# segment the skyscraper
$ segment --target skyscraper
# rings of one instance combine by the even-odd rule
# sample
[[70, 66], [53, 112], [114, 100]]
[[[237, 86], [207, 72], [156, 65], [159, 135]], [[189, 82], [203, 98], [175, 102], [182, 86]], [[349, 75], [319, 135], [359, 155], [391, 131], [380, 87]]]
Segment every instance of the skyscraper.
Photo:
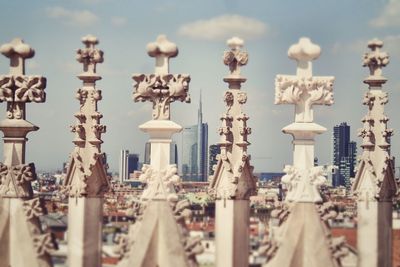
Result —
[[356, 164], [357, 146], [356, 142], [350, 140], [350, 127], [345, 121], [339, 125], [334, 126], [333, 131], [333, 165], [337, 166], [338, 168], [333, 176], [333, 180], [332, 183], [334, 187], [340, 186], [344, 186], [349, 190], [351, 186], [350, 178], [355, 176], [354, 169]]
[[213, 167], [217, 164], [218, 160], [217, 159], [217, 155], [220, 154], [220, 146], [215, 144], [209, 146], [209, 176], [213, 175], [214, 173]]
[[121, 183], [126, 180], [128, 179], [128, 170], [127, 166], [128, 162], [128, 157], [129, 151], [127, 150], [121, 150], [120, 154], [120, 158], [119, 175], [119, 179]]
[[208, 124], [202, 122], [202, 109], [201, 92], [200, 94], [200, 98], [198, 114], [198, 121], [197, 125], [190, 126], [183, 129], [182, 134], [182, 148], [181, 165], [182, 179], [185, 181], [207, 181], [208, 179]]
[[138, 170], [139, 164], [139, 155], [137, 154], [129, 154], [129, 150], [121, 150], [120, 157], [119, 178], [119, 179], [121, 183], [125, 181], [129, 180], [129, 175], [135, 171], [136, 170]]
[[[176, 142], [172, 141], [170, 145], [170, 164], [178, 164], [178, 151]], [[145, 164], [150, 164], [151, 152], [151, 144], [150, 142], [146, 142], [145, 146], [144, 163]]]

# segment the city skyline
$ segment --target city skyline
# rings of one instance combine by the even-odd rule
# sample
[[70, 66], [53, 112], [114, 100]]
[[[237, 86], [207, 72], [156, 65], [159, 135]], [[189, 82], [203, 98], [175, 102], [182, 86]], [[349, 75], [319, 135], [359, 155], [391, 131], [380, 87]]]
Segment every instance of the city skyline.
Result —
[[355, 168], [357, 164], [357, 143], [350, 139], [351, 126], [346, 123], [348, 122], [343, 122], [333, 127], [333, 160], [332, 164], [337, 168], [334, 173], [332, 179], [332, 183], [334, 187], [341, 186], [345, 186], [349, 191], [351, 187], [351, 183], [350, 178], [355, 178]]
[[209, 162], [208, 155], [208, 124], [205, 122], [203, 122], [202, 105], [201, 90], [200, 93], [200, 98], [199, 102], [197, 124], [191, 126], [183, 127], [181, 134], [182, 138], [181, 149], [181, 161], [179, 165], [183, 181], [208, 181], [208, 166]]
[[[256, 171], [282, 171], [285, 162], [291, 162], [289, 136], [281, 135], [281, 128], [290, 121], [291, 109], [273, 105], [274, 78], [277, 73], [295, 73], [294, 63], [287, 58], [286, 48], [301, 36], [308, 36], [320, 44], [322, 51], [320, 58], [315, 64], [317, 75], [335, 75], [335, 103], [329, 111], [317, 106], [316, 122], [330, 129], [342, 121], [346, 121], [355, 129], [362, 128], [363, 107], [357, 105], [368, 87], [362, 83], [368, 73], [361, 66], [361, 57], [366, 50], [365, 43], [376, 36], [385, 42], [385, 50], [391, 55], [390, 62], [384, 72], [389, 81], [384, 87], [389, 93], [391, 99], [387, 106], [386, 114], [393, 119], [388, 123], [395, 131], [392, 141], [392, 154], [398, 159], [400, 152], [400, 122], [394, 115], [399, 112], [396, 103], [400, 101], [400, 51], [399, 20], [400, 8], [399, 1], [327, 1], [316, 3], [309, 1], [286, 3], [279, 1], [254, 1], [250, 4], [238, 1], [221, 2], [207, 1], [188, 3], [176, 1], [159, 2], [153, 1], [134, 3], [124, 0], [114, 4], [109, 0], [91, 0], [23, 2], [18, 0], [5, 2], [3, 7], [1, 43], [6, 43], [19, 35], [36, 50], [36, 57], [27, 63], [27, 74], [40, 73], [47, 77], [47, 102], [40, 105], [28, 105], [28, 120], [41, 127], [39, 132], [29, 134], [28, 161], [35, 161], [38, 170], [56, 170], [68, 158], [73, 145], [69, 126], [74, 123], [74, 114], [78, 106], [74, 98], [76, 88], [80, 86], [75, 76], [80, 73], [80, 66], [75, 60], [74, 51], [81, 46], [80, 38], [91, 32], [100, 39], [99, 48], [104, 51], [104, 62], [97, 71], [104, 78], [97, 83], [103, 94], [103, 101], [98, 105], [105, 117], [101, 120], [107, 127], [102, 150], [109, 155], [110, 170], [118, 171], [118, 154], [122, 147], [143, 155], [144, 145], [148, 138], [137, 127], [151, 117], [151, 105], [147, 103], [135, 103], [129, 98], [133, 92], [131, 74], [135, 72], [153, 72], [153, 62], [149, 61], [145, 51], [145, 45], [159, 34], [164, 33], [180, 47], [179, 60], [172, 62], [174, 72], [191, 74], [190, 92], [193, 103], [197, 103], [199, 88], [203, 89], [204, 120], [209, 124], [209, 144], [218, 143], [219, 117], [224, 108], [221, 101], [224, 87], [223, 78], [228, 72], [219, 60], [225, 48], [225, 40], [236, 34], [245, 40], [245, 47], [249, 54], [249, 64], [243, 72], [248, 80], [244, 88], [248, 93], [246, 112], [251, 118], [249, 125], [253, 130], [249, 140], [253, 144], [248, 148]], [[172, 113], [172, 119], [181, 125], [190, 125], [196, 118], [197, 105], [177, 104]], [[321, 165], [331, 162], [331, 135], [327, 133], [316, 139], [316, 154]], [[8, 63], [4, 58], [0, 66], [0, 73], [8, 74]], [[207, 30], [210, 34], [199, 34], [195, 38], [192, 33], [196, 28], [196, 33]], [[351, 139], [361, 143], [354, 130]], [[1, 116], [5, 117], [5, 103], [1, 109]], [[134, 17], [131, 10], [141, 10]], [[220, 26], [227, 21], [233, 26]], [[58, 103], [59, 98], [63, 100], [62, 109]], [[311, 22], [309, 14], [316, 14]], [[52, 137], [56, 131], [57, 138]]]

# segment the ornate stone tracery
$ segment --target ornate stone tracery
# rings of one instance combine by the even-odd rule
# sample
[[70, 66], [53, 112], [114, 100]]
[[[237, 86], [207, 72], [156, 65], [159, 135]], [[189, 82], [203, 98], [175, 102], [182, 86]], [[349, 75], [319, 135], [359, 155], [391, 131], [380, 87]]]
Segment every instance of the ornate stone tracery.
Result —
[[248, 61], [248, 53], [241, 50], [244, 42], [240, 38], [234, 37], [227, 41], [230, 50], [224, 52], [223, 61], [225, 65], [229, 66], [230, 74], [223, 80], [228, 83], [229, 88], [224, 95], [224, 99], [227, 109], [221, 116], [221, 126], [218, 131], [221, 137], [219, 143], [221, 151], [217, 158], [218, 162], [216, 166], [214, 175], [211, 179], [209, 193], [218, 199], [247, 199], [256, 192], [256, 178], [253, 174], [253, 168], [250, 164], [250, 156], [247, 155], [248, 137], [251, 133], [251, 128], [246, 125], [250, 117], [241, 111], [241, 106], [247, 102], [247, 93], [240, 90], [241, 84], [247, 80], [240, 75], [240, 67], [246, 65]]
[[190, 78], [190, 76], [186, 74], [169, 74], [169, 58], [174, 57], [179, 53], [176, 45], [167, 40], [166, 36], [160, 35], [155, 42], [148, 45], [148, 55], [156, 58], [156, 69], [154, 74], [134, 74], [133, 78], [136, 83], [134, 86], [135, 90], [133, 94], [133, 98], [135, 102], [142, 101], [149, 101], [153, 103], [153, 107], [152, 120], [170, 120], [170, 103], [178, 100], [182, 102], [190, 103], [190, 97], [188, 93]]
[[83, 81], [83, 86], [77, 90], [76, 97], [80, 104], [80, 110], [74, 115], [77, 119], [77, 124], [71, 126], [71, 132], [75, 133], [75, 137], [73, 141], [75, 148], [71, 155], [67, 175], [65, 182], [65, 188], [69, 193], [70, 197], [100, 196], [108, 190], [109, 184], [106, 174], [104, 163], [104, 155], [101, 151], [101, 143], [102, 145], [101, 134], [106, 133], [106, 126], [100, 123], [100, 119], [104, 116], [97, 110], [97, 102], [102, 99], [101, 90], [96, 89], [96, 80], [102, 79], [96, 72], [96, 65], [103, 62], [103, 52], [95, 47], [98, 43], [98, 39], [90, 34], [82, 38], [82, 42], [85, 44], [85, 48], [77, 50], [77, 54], [76, 58], [78, 62], [82, 63], [84, 72], [77, 77]]
[[[39, 130], [36, 126], [26, 120], [26, 103], [33, 102], [40, 103], [45, 101], [46, 78], [38, 75], [25, 75], [25, 60], [34, 56], [34, 50], [17, 37], [12, 42], [0, 46], [0, 52], [10, 59], [10, 74], [0, 76], [0, 102], [7, 102], [6, 118], [0, 122], [0, 129], [4, 134], [4, 156], [3, 163], [0, 163], [0, 216], [0, 225], [6, 226], [0, 232], [0, 240], [2, 247], [0, 254], [3, 265], [18, 267], [24, 267], [28, 261], [31, 267], [48, 267], [52, 266], [50, 255], [57, 247], [51, 235], [42, 233], [39, 218], [45, 211], [38, 198], [33, 198], [33, 193], [31, 182], [37, 179], [34, 163], [25, 164], [25, 155], [26, 137], [29, 132]], [[23, 243], [12, 241], [14, 240], [23, 240]]]

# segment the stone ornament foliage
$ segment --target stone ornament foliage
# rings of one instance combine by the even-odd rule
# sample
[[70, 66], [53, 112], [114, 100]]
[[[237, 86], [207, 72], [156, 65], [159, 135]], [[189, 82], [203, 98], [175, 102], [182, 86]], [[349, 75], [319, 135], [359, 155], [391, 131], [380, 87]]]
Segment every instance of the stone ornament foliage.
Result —
[[174, 200], [178, 200], [178, 197], [175, 191], [175, 185], [179, 185], [181, 180], [177, 173], [177, 168], [176, 164], [167, 165], [166, 169], [160, 171], [155, 169], [150, 165], [144, 164], [142, 169], [142, 173], [139, 177], [139, 180], [146, 185], [146, 187], [143, 192], [141, 196], [142, 200], [161, 199]]
[[83, 86], [77, 90], [76, 97], [80, 104], [80, 110], [74, 115], [77, 120], [76, 124], [71, 126], [71, 130], [75, 135], [73, 142], [75, 146], [74, 150], [71, 154], [67, 173], [67, 177], [64, 182], [63, 194], [67, 194], [71, 197], [92, 197], [101, 196], [109, 189], [109, 183], [104, 164], [104, 155], [101, 151], [102, 140], [101, 135], [106, 132], [106, 126], [100, 123], [100, 119], [104, 116], [97, 109], [98, 103], [102, 98], [101, 90], [96, 88], [96, 81], [102, 79], [96, 72], [96, 65], [103, 62], [103, 51], [99, 50], [96, 46], [99, 42], [95, 36], [89, 35], [82, 38], [82, 42], [86, 48], [78, 49], [76, 58], [78, 62], [83, 63], [83, 72], [77, 77], [83, 81]]
[[326, 179], [327, 173], [323, 166], [318, 166], [306, 169], [302, 169], [291, 165], [286, 165], [283, 171], [286, 173], [282, 178], [282, 183], [285, 184], [288, 191], [286, 197], [286, 201], [298, 201], [300, 198], [302, 201], [318, 203], [323, 202], [319, 192], [319, 188], [326, 183]]
[[[181, 241], [187, 260], [187, 267], [197, 267], [198, 265], [196, 258], [196, 255], [201, 254], [204, 250], [199, 236], [191, 236], [187, 228], [186, 224], [192, 222], [192, 211], [190, 208], [190, 202], [186, 199], [178, 201], [177, 199], [169, 199], [168, 205], [174, 217], [179, 228], [179, 233], [181, 236], [180, 243]], [[126, 266], [121, 264], [125, 262], [129, 263], [129, 259], [131, 250], [135, 245], [138, 235], [144, 234], [140, 232], [143, 226], [143, 222], [143, 218], [146, 208], [151, 205], [153, 200], [148, 200], [142, 198], [142, 200], [138, 200], [131, 204], [135, 222], [130, 226], [127, 234], [121, 234], [116, 237], [115, 241], [117, 245], [114, 250], [120, 257], [120, 266]]]
[[334, 76], [328, 76], [316, 77], [312, 76], [312, 65], [311, 61], [317, 59], [322, 51], [319, 46], [314, 44], [307, 38], [300, 38], [299, 43], [291, 46], [288, 51], [289, 58], [293, 59], [297, 61], [297, 73], [295, 76], [291, 75], [277, 75], [275, 79], [275, 104], [295, 104], [296, 110], [295, 122], [313, 122], [313, 105], [333, 105], [333, 88]]
[[386, 78], [382, 76], [382, 68], [386, 66], [389, 62], [389, 54], [380, 50], [383, 46], [383, 42], [377, 39], [374, 39], [368, 42], [368, 47], [371, 51], [363, 55], [363, 66], [369, 68], [370, 74], [363, 82], [369, 85], [369, 90], [364, 94], [363, 103], [368, 109], [367, 114], [362, 118], [363, 128], [359, 129], [358, 133], [362, 140], [363, 153], [356, 169], [356, 176], [352, 188], [353, 193], [359, 201], [390, 201], [398, 190], [393, 171], [393, 159], [390, 154], [390, 139], [393, 134], [393, 129], [388, 128], [388, 123], [389, 119], [384, 113], [384, 107], [388, 102], [388, 93], [382, 90], [382, 86], [387, 82]]
[[[323, 223], [322, 225], [327, 239], [329, 250], [334, 260], [335, 266], [342, 266], [341, 261], [350, 253], [350, 248], [344, 237], [331, 237], [330, 230], [329, 221], [336, 218], [338, 216], [335, 205], [329, 201], [315, 206], [315, 209]], [[279, 227], [274, 233], [272, 238], [265, 237], [262, 241], [259, 248], [253, 255], [266, 257], [265, 258], [268, 263], [276, 254], [279, 248], [282, 244], [284, 236], [288, 222], [288, 218], [294, 206], [291, 204], [289, 205], [278, 205], [271, 213], [271, 217], [277, 219]]]
[[34, 164], [33, 163], [9, 166], [0, 163], [0, 195], [3, 197], [14, 197], [21, 198], [33, 197], [33, 193], [31, 185], [31, 181], [37, 180]]
[[10, 74], [0, 76], [0, 102], [7, 102], [7, 110], [6, 114], [8, 119], [25, 119], [25, 103], [34, 102], [40, 103], [45, 101], [45, 94], [44, 90], [46, 86], [46, 78], [38, 75], [31, 75], [29, 76], [25, 75], [25, 60], [34, 56], [34, 50], [29, 45], [24, 43], [22, 39], [16, 38], [9, 43], [3, 44], [0, 48], [0, 52], [5, 56], [9, 58], [11, 63], [10, 70]]
[[[46, 95], [44, 90], [46, 86], [46, 78], [39, 75], [25, 75], [25, 60], [34, 56], [34, 50], [21, 39], [17, 38], [0, 47], [0, 52], [10, 59], [10, 70], [8, 75], [0, 75], [0, 102], [7, 102], [6, 118], [0, 122], [0, 128], [4, 135], [4, 163], [0, 163], [0, 203], [3, 208], [0, 211], [0, 224], [5, 226], [1, 233], [10, 235], [8, 237], [0, 236], [3, 243], [0, 255], [4, 265], [23, 266], [26, 262], [21, 263], [21, 257], [32, 266], [48, 267], [52, 266], [50, 255], [57, 247], [51, 234], [42, 232], [40, 224], [39, 217], [46, 212], [39, 198], [33, 198], [33, 193], [31, 182], [37, 179], [34, 163], [25, 163], [25, 153], [26, 135], [31, 131], [39, 130], [36, 126], [26, 120], [26, 103], [33, 102], [40, 103], [45, 101]], [[23, 240], [24, 244], [17, 244], [11, 240]], [[19, 258], [12, 258], [16, 254]], [[18, 250], [22, 249], [17, 253], [13, 250]]]
[[190, 103], [190, 97], [188, 93], [190, 78], [190, 76], [186, 74], [169, 74], [169, 58], [178, 56], [178, 49], [175, 44], [167, 40], [166, 35], [159, 35], [156, 41], [147, 45], [148, 55], [156, 58], [156, 66], [154, 74], [134, 74], [133, 78], [135, 82], [134, 88], [133, 99], [135, 102], [142, 101], [148, 101], [153, 103], [152, 120], [170, 120], [170, 102], [178, 101]]
[[[312, 71], [312, 61], [319, 57], [321, 50], [319, 46], [312, 43], [310, 39], [303, 37], [295, 44], [290, 47], [288, 51], [288, 57], [297, 61], [297, 66], [296, 75], [277, 75], [275, 81], [275, 104], [291, 104], [295, 105], [295, 122], [285, 127], [282, 132], [293, 135], [294, 153], [294, 161], [293, 165], [286, 165], [284, 171], [287, 174], [282, 177], [282, 181], [287, 187], [288, 191], [286, 200], [296, 202], [305, 202], [318, 203], [322, 201], [319, 191], [320, 186], [326, 182], [326, 174], [324, 168], [320, 166], [314, 167], [312, 161], [300, 159], [310, 159], [314, 158], [314, 135], [325, 132], [325, 128], [314, 123], [313, 112], [313, 105], [333, 105], [333, 88], [334, 76], [313, 76]], [[308, 145], [312, 145], [312, 149], [305, 149]]]
[[371, 50], [371, 52], [367, 53], [364, 54], [363, 59], [363, 67], [368, 67], [370, 71], [370, 78], [374, 79], [378, 79], [383, 78], [382, 75], [382, 68], [389, 64], [389, 55], [385, 52], [380, 51], [380, 50], [383, 46], [383, 41], [382, 41], [378, 39], [374, 39], [368, 42], [368, 46]]
[[214, 167], [214, 175], [210, 181], [209, 194], [216, 199], [247, 199], [256, 193], [256, 178], [253, 174], [253, 166], [250, 165], [250, 155], [247, 155], [248, 137], [251, 133], [251, 128], [246, 124], [250, 117], [242, 112], [241, 106], [247, 102], [247, 96], [246, 92], [240, 90], [241, 84], [247, 80], [240, 75], [240, 67], [246, 65], [248, 61], [248, 53], [242, 50], [244, 42], [240, 38], [234, 37], [226, 41], [230, 50], [224, 52], [223, 61], [229, 68], [230, 74], [223, 80], [228, 83], [229, 88], [224, 95], [224, 99], [227, 109], [221, 116], [221, 126], [218, 131], [220, 135], [220, 144], [221, 151], [217, 158], [217, 163]]

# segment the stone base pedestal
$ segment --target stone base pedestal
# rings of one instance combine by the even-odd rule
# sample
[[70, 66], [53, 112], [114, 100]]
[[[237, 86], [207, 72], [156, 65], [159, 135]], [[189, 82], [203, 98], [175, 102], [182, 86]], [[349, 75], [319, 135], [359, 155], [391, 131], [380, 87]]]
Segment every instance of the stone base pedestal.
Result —
[[68, 229], [68, 266], [81, 267], [97, 267], [101, 266], [102, 246], [102, 222], [103, 218], [102, 214], [103, 200], [102, 198], [86, 198], [83, 197], [79, 198], [69, 198]]
[[23, 200], [18, 198], [0, 198], [0, 267], [24, 267], [28, 266], [35, 267], [48, 267], [52, 266], [50, 257], [47, 255], [39, 255], [37, 251], [37, 246], [35, 246], [34, 241], [35, 236], [39, 237], [41, 233], [39, 226], [39, 222], [37, 216], [30, 219], [25, 214], [23, 206]]
[[367, 202], [363, 201], [359, 201], [357, 204], [358, 220], [357, 235], [358, 267], [392, 267], [392, 202], [385, 202], [371, 201]]
[[215, 224], [216, 242], [216, 267], [248, 267], [249, 263], [249, 218], [250, 204], [249, 200], [216, 200], [216, 220]]
[[329, 267], [335, 267], [339, 266], [337, 260], [332, 256], [332, 252], [329, 244], [331, 243], [329, 230], [321, 219], [316, 206], [314, 203], [294, 203], [286, 220], [280, 227], [276, 233], [275, 239], [278, 243], [278, 249], [274, 257], [264, 266], [269, 267]]

